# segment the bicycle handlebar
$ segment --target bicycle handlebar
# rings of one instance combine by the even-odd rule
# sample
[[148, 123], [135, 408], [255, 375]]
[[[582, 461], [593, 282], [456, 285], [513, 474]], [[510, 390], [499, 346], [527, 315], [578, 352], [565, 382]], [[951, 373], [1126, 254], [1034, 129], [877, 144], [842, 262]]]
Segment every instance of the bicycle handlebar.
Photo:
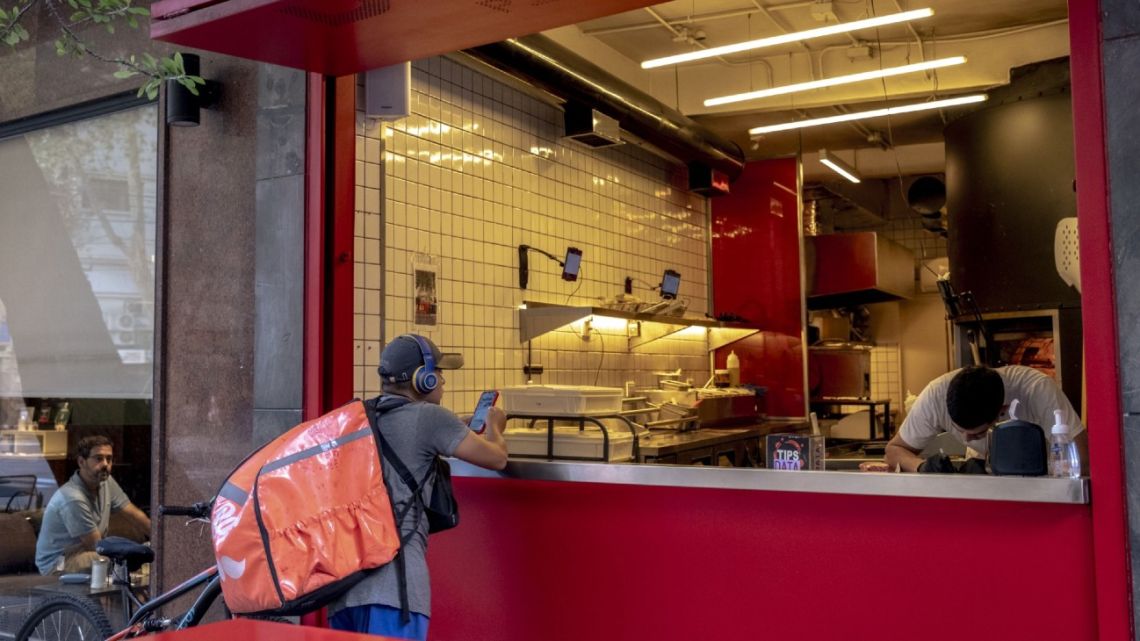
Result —
[[210, 514], [212, 502], [199, 502], [189, 506], [173, 506], [159, 505], [158, 510], [159, 516], [186, 516], [192, 518], [208, 518]]

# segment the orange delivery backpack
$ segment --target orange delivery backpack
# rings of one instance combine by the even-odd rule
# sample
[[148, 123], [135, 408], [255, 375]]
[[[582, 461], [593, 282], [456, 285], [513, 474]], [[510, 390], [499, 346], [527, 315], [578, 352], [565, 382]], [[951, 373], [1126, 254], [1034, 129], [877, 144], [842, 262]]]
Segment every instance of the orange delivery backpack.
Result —
[[[226, 479], [215, 499], [211, 516], [213, 545], [225, 604], [233, 614], [296, 615], [322, 607], [366, 577], [367, 573], [394, 560], [402, 544], [397, 524], [416, 502], [411, 502], [402, 514], [394, 514], [392, 500], [383, 478], [381, 441], [377, 426], [370, 421], [363, 401], [355, 400], [327, 414], [294, 427], [249, 455]], [[381, 412], [407, 401], [398, 401], [376, 409]]]

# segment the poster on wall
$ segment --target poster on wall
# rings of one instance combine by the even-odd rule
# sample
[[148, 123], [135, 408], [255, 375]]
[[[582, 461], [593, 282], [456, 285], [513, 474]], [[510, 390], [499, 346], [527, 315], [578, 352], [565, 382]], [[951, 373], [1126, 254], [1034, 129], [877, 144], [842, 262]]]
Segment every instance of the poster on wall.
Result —
[[433, 257], [425, 255], [417, 255], [413, 260], [413, 321], [415, 326], [433, 327], [438, 324], [437, 265]]

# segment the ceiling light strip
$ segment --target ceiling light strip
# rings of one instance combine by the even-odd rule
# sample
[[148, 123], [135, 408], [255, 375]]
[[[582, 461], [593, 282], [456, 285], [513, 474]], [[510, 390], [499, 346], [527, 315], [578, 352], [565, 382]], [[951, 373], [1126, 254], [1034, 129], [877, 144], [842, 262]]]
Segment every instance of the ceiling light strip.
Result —
[[987, 99], [986, 94], [975, 94], [956, 98], [935, 101], [840, 115], [751, 128], [748, 134], [756, 135], [803, 128], [870, 118], [944, 108], [981, 102]]
[[640, 64], [643, 69], [649, 69], [746, 51], [783, 44], [892, 24], [933, 16], [933, 9], [925, 8], [846, 23], [722, 46], [644, 61]]
[[967, 59], [961, 56], [947, 58], [847, 75], [749, 92], [707, 99], [704, 102], [704, 106], [708, 107], [793, 93], [887, 77], [947, 67], [965, 63]]
[[857, 176], [830, 158], [825, 157], [821, 157], [820, 162], [851, 182], [856, 184], [861, 183], [861, 179]]

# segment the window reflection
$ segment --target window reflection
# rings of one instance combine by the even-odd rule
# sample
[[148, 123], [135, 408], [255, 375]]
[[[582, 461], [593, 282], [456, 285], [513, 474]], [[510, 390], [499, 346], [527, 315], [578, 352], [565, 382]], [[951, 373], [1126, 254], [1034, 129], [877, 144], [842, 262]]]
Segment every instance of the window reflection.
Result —
[[[0, 140], [0, 274], [0, 637], [15, 631], [30, 606], [60, 586], [57, 575], [41, 576], [34, 559], [45, 507], [78, 470], [77, 457], [80, 440], [93, 436], [105, 437], [115, 454], [113, 477], [130, 502], [146, 511], [150, 503], [150, 443], [153, 351], [157, 127], [155, 106], [148, 105], [93, 118], [79, 120]], [[147, 536], [114, 509], [104, 535]]]

